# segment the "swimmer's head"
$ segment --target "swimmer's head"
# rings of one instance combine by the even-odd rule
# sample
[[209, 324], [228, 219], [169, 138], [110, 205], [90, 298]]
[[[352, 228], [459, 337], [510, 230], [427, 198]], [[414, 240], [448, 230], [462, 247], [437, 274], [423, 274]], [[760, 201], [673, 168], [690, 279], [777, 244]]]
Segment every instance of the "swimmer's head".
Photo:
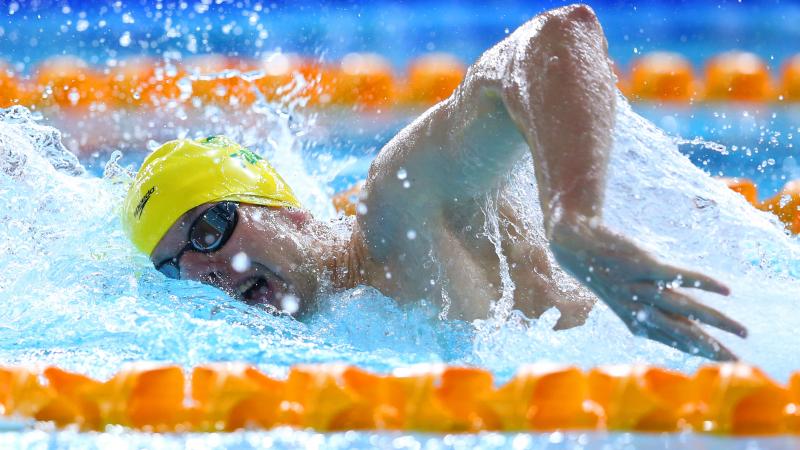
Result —
[[307, 253], [300, 236], [303, 226], [310, 218], [285, 182], [264, 158], [223, 136], [213, 136], [196, 140], [183, 139], [167, 142], [146, 158], [129, 191], [123, 210], [123, 227], [137, 249], [149, 255], [158, 269], [170, 277], [196, 280], [217, 286], [251, 303], [267, 303], [292, 313], [295, 306], [280, 303], [301, 302], [302, 297], [309, 297], [316, 286], [312, 272], [301, 270]]
[[182, 139], [166, 142], [145, 159], [128, 193], [123, 212], [123, 226], [132, 243], [143, 253], [150, 255], [158, 243], [177, 220], [188, 211], [203, 204], [225, 201], [232, 201], [256, 205], [279, 207], [284, 206], [299, 208], [300, 204], [288, 185], [264, 158], [224, 136], [213, 136], [196, 140]]

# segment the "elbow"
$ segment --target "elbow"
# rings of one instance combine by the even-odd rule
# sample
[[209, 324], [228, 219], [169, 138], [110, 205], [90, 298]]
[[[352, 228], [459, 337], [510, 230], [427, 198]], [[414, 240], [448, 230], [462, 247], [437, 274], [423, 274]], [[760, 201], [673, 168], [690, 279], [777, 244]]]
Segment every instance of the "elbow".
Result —
[[[549, 57], [554, 56], [580, 60], [577, 67], [596, 67], [588, 63], [608, 65], [607, 54], [607, 43], [601, 26], [597, 17], [592, 9], [588, 5], [579, 4], [562, 7], [545, 13], [542, 22], [541, 35], [538, 43], [541, 48], [542, 53]], [[582, 60], [587, 58], [592, 61]]]
[[586, 38], [597, 41], [605, 41], [604, 35], [599, 21], [593, 9], [587, 5], [581, 4], [576, 4], [563, 7], [549, 11], [543, 14], [541, 34], [544, 40], [552, 40], [560, 41], [566, 44], [572, 41], [579, 41]]
[[578, 23], [585, 23], [599, 25], [599, 21], [593, 9], [589, 6], [585, 4], [572, 4], [549, 11], [545, 15], [546, 17], [545, 21], [548, 22], [552, 21], [566, 25]]

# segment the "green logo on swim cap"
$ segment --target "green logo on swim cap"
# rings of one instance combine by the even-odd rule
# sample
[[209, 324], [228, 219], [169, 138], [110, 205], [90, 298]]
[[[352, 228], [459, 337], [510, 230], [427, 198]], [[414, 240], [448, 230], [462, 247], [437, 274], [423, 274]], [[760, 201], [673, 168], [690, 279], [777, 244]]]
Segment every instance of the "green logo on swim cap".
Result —
[[229, 156], [242, 159], [246, 161], [250, 164], [254, 164], [263, 159], [261, 156], [250, 150], [243, 147], [238, 150], [238, 151], [231, 154]]
[[[217, 135], [212, 135], [200, 140], [201, 143], [216, 145], [222, 147], [230, 147], [236, 150], [234, 153], [229, 154], [230, 157], [239, 159], [252, 165], [264, 159], [263, 157], [233, 141], [225, 136]], [[245, 164], [241, 164], [244, 168]]]
[[227, 144], [229, 142], [223, 142], [227, 140], [225, 136], [213, 135], [205, 138], [200, 141], [202, 143], [220, 143], [221, 140], [222, 142]]

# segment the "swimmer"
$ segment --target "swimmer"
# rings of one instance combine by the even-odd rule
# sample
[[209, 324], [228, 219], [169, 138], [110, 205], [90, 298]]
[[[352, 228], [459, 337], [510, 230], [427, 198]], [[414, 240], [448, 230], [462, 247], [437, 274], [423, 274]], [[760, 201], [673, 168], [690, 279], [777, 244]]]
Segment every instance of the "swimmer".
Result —
[[[302, 208], [287, 184], [260, 156], [224, 137], [171, 141], [147, 157], [131, 188], [124, 210], [125, 229], [138, 249], [149, 255], [156, 268], [169, 277], [201, 281], [218, 287], [247, 302], [272, 305], [298, 315], [312, 310], [319, 294], [368, 284], [400, 302], [450, 299], [449, 317], [469, 320], [488, 317], [493, 299], [501, 297], [501, 262], [493, 242], [480, 232], [485, 222], [481, 200], [494, 191], [529, 152], [533, 160], [543, 220], [541, 231], [523, 226], [524, 217], [509, 204], [499, 203], [501, 245], [514, 284], [514, 307], [534, 318], [553, 306], [561, 312], [556, 329], [580, 326], [597, 300], [605, 302], [633, 333], [714, 360], [735, 360], [736, 356], [701, 328], [703, 323], [745, 338], [747, 330], [737, 322], [691, 298], [693, 288], [728, 296], [729, 288], [706, 275], [660, 262], [632, 241], [608, 228], [603, 221], [602, 208], [615, 116], [615, 84], [603, 32], [593, 11], [585, 5], [563, 7], [537, 16], [478, 58], [452, 96], [431, 108], [395, 136], [372, 162], [356, 219], [346, 237]], [[566, 273], [582, 283], [582, 287], [565, 293], [556, 281]]]

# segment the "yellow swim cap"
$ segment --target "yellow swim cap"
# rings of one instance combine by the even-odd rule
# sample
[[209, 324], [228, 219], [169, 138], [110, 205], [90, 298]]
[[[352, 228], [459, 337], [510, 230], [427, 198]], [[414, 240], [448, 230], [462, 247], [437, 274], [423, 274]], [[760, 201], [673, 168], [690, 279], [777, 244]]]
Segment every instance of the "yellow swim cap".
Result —
[[284, 206], [301, 207], [290, 188], [264, 158], [224, 136], [212, 136], [195, 140], [181, 139], [165, 143], [145, 159], [130, 188], [125, 202], [122, 219], [125, 232], [139, 250], [149, 255], [169, 229], [182, 215], [193, 208], [206, 203], [222, 201], [236, 201], [244, 203], [276, 207]]

